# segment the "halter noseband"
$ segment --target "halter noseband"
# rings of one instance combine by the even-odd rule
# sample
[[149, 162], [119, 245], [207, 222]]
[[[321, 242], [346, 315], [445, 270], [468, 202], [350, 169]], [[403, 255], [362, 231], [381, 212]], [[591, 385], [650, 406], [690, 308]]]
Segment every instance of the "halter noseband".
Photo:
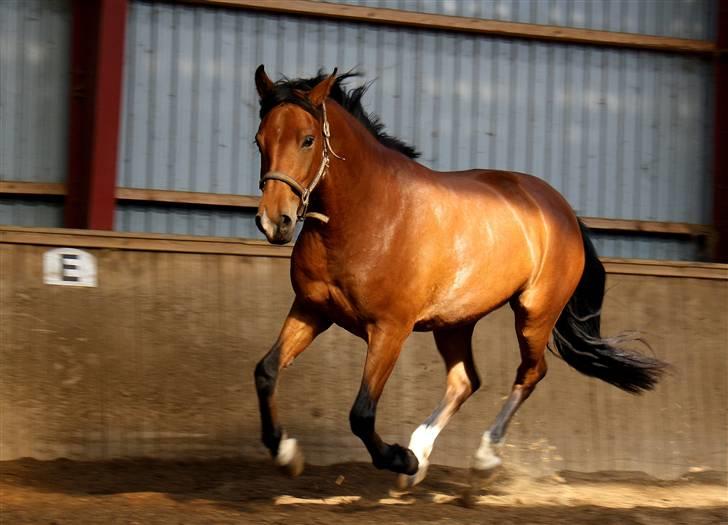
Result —
[[321, 213], [315, 212], [307, 212], [310, 197], [315, 188], [324, 177], [328, 171], [330, 160], [329, 153], [341, 160], [346, 160], [343, 156], [338, 155], [332, 148], [329, 141], [330, 137], [330, 132], [325, 103], [326, 102], [322, 102], [323, 117], [322, 130], [323, 141], [322, 154], [322, 160], [320, 166], [316, 175], [308, 187], [304, 187], [297, 181], [291, 177], [281, 172], [269, 172], [262, 176], [260, 180], [259, 187], [262, 191], [267, 180], [278, 180], [288, 185], [295, 194], [299, 197], [301, 204], [297, 213], [297, 221], [302, 221], [307, 218], [314, 218], [320, 220], [325, 224], [329, 222], [329, 217]]

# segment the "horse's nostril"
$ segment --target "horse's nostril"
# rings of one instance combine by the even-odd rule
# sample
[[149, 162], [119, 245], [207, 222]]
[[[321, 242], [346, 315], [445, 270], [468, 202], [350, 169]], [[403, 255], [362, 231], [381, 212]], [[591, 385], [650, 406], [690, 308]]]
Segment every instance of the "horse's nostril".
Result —
[[285, 214], [284, 213], [281, 217], [281, 227], [283, 228], [287, 228], [291, 226], [293, 222], [292, 218], [289, 216]]
[[258, 213], [255, 217], [255, 223], [259, 231], [263, 232], [262, 223], [262, 216], [259, 214]]

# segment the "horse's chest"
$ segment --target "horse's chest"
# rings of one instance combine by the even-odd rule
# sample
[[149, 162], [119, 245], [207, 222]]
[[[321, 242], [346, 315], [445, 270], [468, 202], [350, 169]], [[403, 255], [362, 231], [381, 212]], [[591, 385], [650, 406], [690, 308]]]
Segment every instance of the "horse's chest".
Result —
[[343, 276], [339, 276], [329, 261], [323, 258], [296, 257], [292, 261], [292, 284], [298, 298], [314, 306], [337, 323], [348, 327], [355, 323], [360, 316], [357, 305], [356, 287], [342, 286]]
[[332, 321], [339, 325], [356, 334], [364, 333], [365, 328], [361, 321], [362, 316], [356, 301], [345, 290], [333, 283], [325, 281], [304, 278], [294, 283], [294, 289], [298, 298], [313, 306]]

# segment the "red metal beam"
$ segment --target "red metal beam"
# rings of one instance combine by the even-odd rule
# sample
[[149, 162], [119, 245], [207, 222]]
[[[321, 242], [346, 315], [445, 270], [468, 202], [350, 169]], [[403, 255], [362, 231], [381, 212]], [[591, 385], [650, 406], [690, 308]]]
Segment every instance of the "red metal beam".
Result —
[[715, 62], [715, 122], [713, 186], [713, 223], [716, 229], [718, 240], [714, 252], [715, 261], [728, 263], [728, 95], [728, 0], [717, 1], [718, 14], [717, 19], [717, 45], [718, 51]]
[[67, 195], [64, 213], [64, 223], [66, 227], [111, 230], [113, 226], [115, 206], [115, 193], [120, 120], [125, 30], [127, 14], [127, 0], [73, 0], [73, 17], [71, 61], [71, 94], [70, 98]]

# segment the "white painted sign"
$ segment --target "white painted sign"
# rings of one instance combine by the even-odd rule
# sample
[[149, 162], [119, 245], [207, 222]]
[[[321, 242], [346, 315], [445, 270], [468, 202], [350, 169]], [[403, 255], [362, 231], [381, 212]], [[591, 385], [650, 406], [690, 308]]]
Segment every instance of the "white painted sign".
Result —
[[43, 263], [44, 283], [54, 285], [97, 287], [97, 280], [96, 261], [94, 256], [84, 251], [72, 248], [58, 248], [44, 252]]

